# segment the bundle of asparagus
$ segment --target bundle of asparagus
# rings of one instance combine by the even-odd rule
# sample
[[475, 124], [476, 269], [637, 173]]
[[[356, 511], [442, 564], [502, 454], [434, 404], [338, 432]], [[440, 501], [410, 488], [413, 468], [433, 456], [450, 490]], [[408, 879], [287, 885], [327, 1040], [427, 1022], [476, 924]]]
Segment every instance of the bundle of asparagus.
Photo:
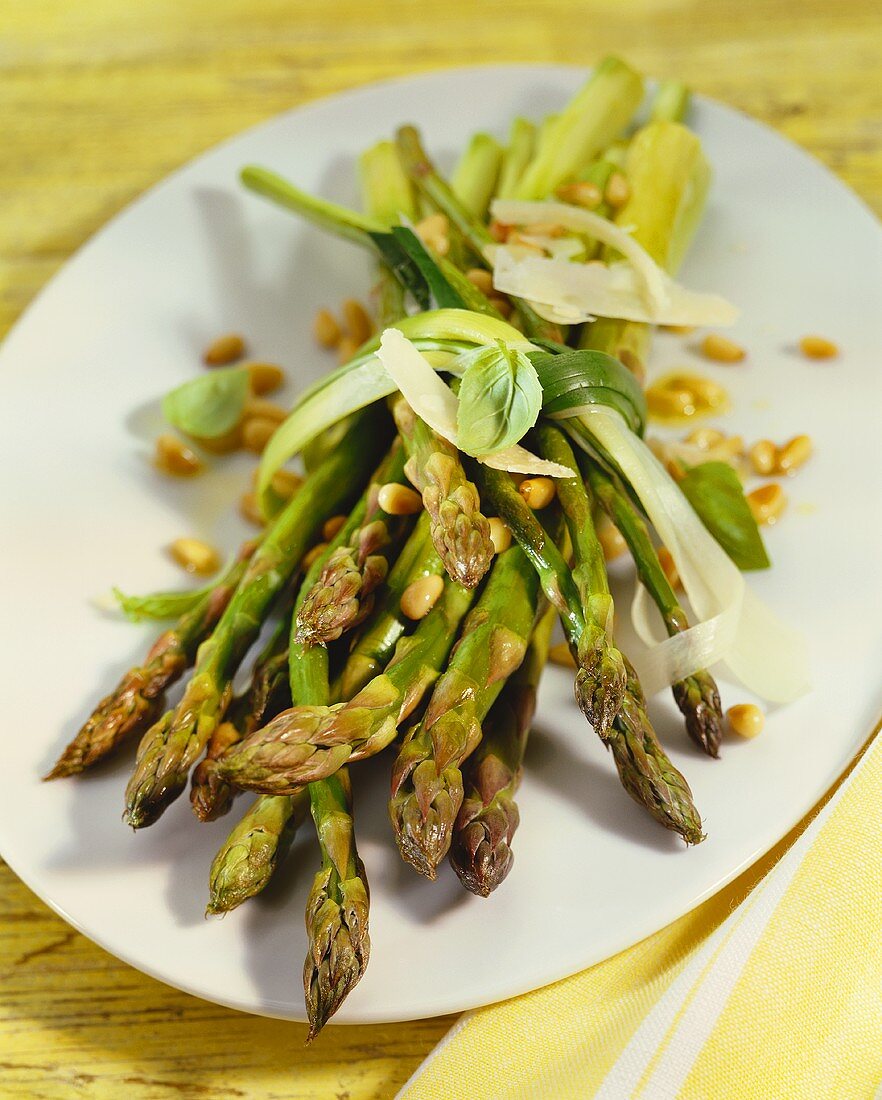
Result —
[[[603, 513], [618, 527], [671, 638], [669, 679], [692, 741], [712, 757], [720, 751], [721, 709], [717, 685], [690, 643], [695, 636], [658, 559], [659, 481], [692, 539], [698, 521], [667, 474], [652, 466], [639, 439], [647, 415], [639, 382], [651, 326], [616, 314], [567, 326], [553, 308], [498, 291], [491, 270], [498, 245], [543, 259], [618, 261], [616, 222], [634, 225], [634, 240], [661, 265], [674, 271], [698, 219], [708, 174], [697, 140], [681, 123], [688, 97], [680, 86], [662, 86], [648, 122], [626, 132], [643, 94], [643, 81], [625, 63], [609, 58], [562, 113], [538, 126], [518, 118], [506, 149], [484, 134], [473, 139], [448, 185], [409, 126], [367, 151], [361, 161], [365, 214], [316, 200], [264, 169], [245, 169], [245, 185], [372, 253], [378, 265], [378, 318], [387, 332], [302, 396], [263, 452], [258, 488], [268, 526], [209, 589], [174, 604], [184, 613], [97, 708], [47, 778], [78, 773], [140, 733], [136, 762], [125, 796], [125, 820], [137, 830], [153, 823], [192, 779], [191, 803], [201, 821], [229, 812], [236, 790], [257, 792], [210, 868], [208, 913], [225, 913], [262, 891], [310, 809], [322, 858], [305, 913], [309, 942], [303, 984], [312, 1038], [341, 1004], [368, 964], [369, 889], [355, 839], [350, 766], [397, 743], [391, 767], [390, 820], [402, 857], [430, 880], [446, 856], [467, 889], [485, 898], [509, 874], [519, 814], [515, 800], [539, 680], [558, 618], [575, 664], [574, 695], [585, 717], [612, 753], [623, 788], [657, 821], [693, 845], [704, 838], [689, 786], [655, 736], [636, 669], [615, 642], [613, 601], [596, 527]], [[491, 202], [512, 199], [574, 199], [596, 221], [574, 233], [553, 219], [561, 203], [548, 203], [550, 223], [517, 231], [490, 216]], [[285, 503], [273, 493], [273, 476], [288, 460], [306, 452], [304, 485]], [[234, 699], [231, 683], [270, 617], [279, 623], [253, 664], [249, 690]], [[231, 375], [215, 434], [228, 431], [242, 395]], [[192, 673], [179, 705], [163, 713], [163, 691], [192, 664]], [[319, 540], [326, 520], [346, 515], [330, 542]], [[695, 564], [684, 572], [697, 593], [703, 580]], [[414, 233], [426, 215], [435, 229]], [[454, 377], [448, 387], [433, 371]]]

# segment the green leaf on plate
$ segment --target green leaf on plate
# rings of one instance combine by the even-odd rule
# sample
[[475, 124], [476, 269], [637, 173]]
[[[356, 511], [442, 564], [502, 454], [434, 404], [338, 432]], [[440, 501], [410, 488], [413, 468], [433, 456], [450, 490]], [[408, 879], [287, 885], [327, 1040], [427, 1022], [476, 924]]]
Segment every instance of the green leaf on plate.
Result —
[[509, 347], [499, 340], [496, 345], [479, 348], [463, 357], [466, 363], [459, 390], [459, 406], [457, 427], [459, 448], [471, 455], [491, 454], [517, 443], [536, 422], [542, 405], [542, 388], [535, 368], [525, 354]]
[[177, 387], [165, 396], [162, 407], [164, 415], [171, 424], [189, 435], [199, 438], [214, 438], [222, 436], [233, 428], [240, 420], [249, 392], [249, 373], [246, 367], [214, 368]]
[[743, 570], [758, 570], [768, 568], [771, 564], [759, 530], [746, 500], [737, 474], [727, 463], [711, 461], [691, 467], [678, 485], [706, 527], [737, 566]]

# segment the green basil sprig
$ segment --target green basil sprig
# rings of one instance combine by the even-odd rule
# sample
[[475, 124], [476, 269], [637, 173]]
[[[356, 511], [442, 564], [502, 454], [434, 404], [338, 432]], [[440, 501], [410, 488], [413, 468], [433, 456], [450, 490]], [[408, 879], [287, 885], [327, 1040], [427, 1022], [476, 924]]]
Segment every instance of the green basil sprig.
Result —
[[199, 438], [218, 438], [231, 430], [240, 421], [249, 393], [249, 372], [245, 367], [214, 368], [190, 380], [168, 393], [163, 400], [162, 406], [164, 415], [171, 424], [189, 435]]
[[745, 497], [738, 476], [728, 464], [717, 461], [709, 461], [690, 468], [679, 483], [680, 488], [705, 526], [739, 569], [747, 571], [766, 569], [771, 564], [758, 528]]
[[535, 367], [524, 353], [500, 341], [493, 346], [480, 347], [460, 358], [460, 363], [464, 368], [459, 389], [459, 404], [457, 430], [459, 448], [471, 455], [489, 454], [506, 449], [519, 441], [535, 424], [542, 406], [543, 392]]

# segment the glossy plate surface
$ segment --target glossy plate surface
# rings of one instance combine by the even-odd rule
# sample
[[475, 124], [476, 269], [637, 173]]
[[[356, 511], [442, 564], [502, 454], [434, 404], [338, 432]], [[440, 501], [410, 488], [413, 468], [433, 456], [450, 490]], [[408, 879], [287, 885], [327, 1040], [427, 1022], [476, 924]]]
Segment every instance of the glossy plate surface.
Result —
[[[557, 108], [585, 75], [569, 68], [516, 66], [441, 72], [349, 92], [278, 117], [203, 156], [140, 199], [85, 246], [41, 295], [2, 347], [2, 527], [4, 759], [0, 775], [0, 849], [15, 871], [66, 919], [117, 956], [170, 984], [205, 998], [257, 1013], [302, 1020], [303, 906], [317, 856], [307, 828], [265, 896], [220, 921], [203, 920], [208, 866], [234, 817], [202, 827], [182, 798], [155, 827], [135, 836], [119, 822], [130, 753], [83, 781], [40, 784], [40, 777], [95, 701], [148, 645], [154, 628], [132, 626], [96, 610], [89, 601], [116, 583], [129, 592], [177, 586], [180, 576], [161, 551], [173, 538], [190, 532], [232, 549], [243, 531], [231, 505], [246, 486], [250, 464], [242, 457], [214, 464], [207, 478], [166, 482], [149, 465], [151, 442], [161, 427], [157, 397], [197, 370], [200, 349], [222, 331], [247, 333], [253, 356], [282, 362], [292, 378], [291, 394], [332, 364], [312, 343], [311, 322], [316, 309], [368, 291], [369, 265], [352, 247], [323, 236], [239, 189], [236, 171], [248, 161], [263, 164], [330, 198], [355, 203], [354, 158], [366, 145], [414, 120], [445, 168], [475, 128], [504, 135], [514, 114], [542, 115]], [[706, 760], [690, 747], [667, 698], [652, 702], [659, 730], [703, 810], [709, 839], [689, 852], [646, 817], [619, 788], [610, 758], [582, 720], [560, 669], [547, 674], [521, 792], [515, 868], [507, 882], [486, 902], [465, 893], [448, 867], [432, 886], [399, 861], [386, 820], [389, 756], [355, 768], [359, 840], [372, 887], [372, 964], [338, 1018], [350, 1022], [393, 1021], [464, 1009], [533, 989], [612, 955], [688, 911], [772, 846], [817, 801], [867, 736], [880, 709], [882, 582], [879, 515], [882, 330], [882, 231], [860, 202], [816, 162], [769, 130], [724, 107], [701, 99], [693, 118], [717, 174], [707, 216], [681, 278], [690, 287], [720, 291], [744, 309], [733, 336], [751, 352], [743, 366], [698, 365], [686, 338], [663, 335], [656, 342], [651, 373], [690, 364], [729, 388], [733, 410], [720, 424], [749, 440], [811, 434], [817, 454], [787, 486], [789, 512], [767, 537], [775, 568], [751, 580], [761, 597], [807, 633], [813, 658], [812, 695], [769, 715], [765, 734], [750, 743], [726, 742], [721, 762]], [[840, 359], [812, 364], [793, 352], [799, 336], [817, 331], [842, 345]], [[749, 697], [722, 681], [727, 706]]]

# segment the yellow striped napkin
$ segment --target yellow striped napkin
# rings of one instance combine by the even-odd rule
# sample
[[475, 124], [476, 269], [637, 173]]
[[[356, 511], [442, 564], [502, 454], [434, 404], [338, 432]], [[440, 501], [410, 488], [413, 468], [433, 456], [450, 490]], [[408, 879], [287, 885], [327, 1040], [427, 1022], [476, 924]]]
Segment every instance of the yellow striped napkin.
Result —
[[556, 984], [463, 1016], [399, 1093], [400, 1100], [448, 1100], [452, 1097], [554, 1100], [625, 1100], [636, 1096], [650, 1100], [779, 1100], [860, 1100], [873, 1097], [882, 1084], [882, 737], [878, 737], [827, 805], [754, 868], [688, 915], [614, 958]]

